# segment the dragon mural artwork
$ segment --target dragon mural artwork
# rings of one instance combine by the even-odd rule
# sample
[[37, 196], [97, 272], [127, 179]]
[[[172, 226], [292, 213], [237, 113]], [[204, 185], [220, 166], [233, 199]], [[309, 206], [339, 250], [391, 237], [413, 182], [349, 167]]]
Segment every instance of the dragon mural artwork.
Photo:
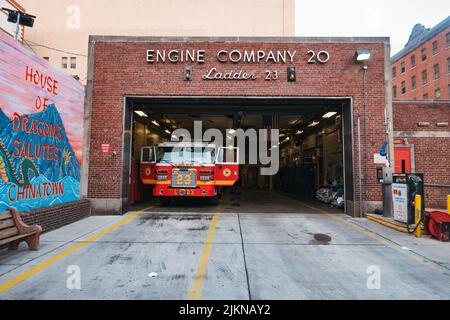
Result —
[[22, 160], [20, 167], [20, 171], [22, 175], [22, 180], [17, 176], [15, 168], [8, 151], [2, 142], [0, 140], [0, 178], [3, 183], [11, 182], [20, 185], [30, 185], [30, 172], [35, 176], [39, 176], [39, 172], [35, 164], [31, 160], [26, 158]]
[[80, 185], [82, 150], [84, 97], [84, 86], [72, 77], [64, 73], [4, 33], [0, 33], [0, 204], [0, 213], [11, 206], [21, 211], [29, 211], [43, 207], [79, 200], [80, 196]]

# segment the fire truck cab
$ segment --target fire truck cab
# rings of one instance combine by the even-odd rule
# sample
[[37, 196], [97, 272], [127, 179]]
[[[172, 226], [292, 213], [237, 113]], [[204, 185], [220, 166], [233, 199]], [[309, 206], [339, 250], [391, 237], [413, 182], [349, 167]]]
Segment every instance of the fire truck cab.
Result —
[[212, 205], [217, 205], [221, 196], [224, 187], [232, 187], [239, 180], [239, 149], [234, 147], [217, 147], [213, 144], [201, 143], [189, 143], [169, 142], [160, 144], [154, 147], [143, 147], [141, 154], [141, 179], [144, 184], [153, 186], [153, 196], [158, 197], [162, 206], [169, 206], [175, 198], [183, 197], [202, 198], [207, 199]]

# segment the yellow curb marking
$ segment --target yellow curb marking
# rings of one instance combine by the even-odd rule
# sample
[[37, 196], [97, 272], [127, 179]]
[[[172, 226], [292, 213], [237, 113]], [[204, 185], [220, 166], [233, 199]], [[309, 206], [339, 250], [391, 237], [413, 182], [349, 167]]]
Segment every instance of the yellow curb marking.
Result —
[[204, 245], [202, 253], [200, 259], [198, 267], [194, 280], [189, 289], [187, 295], [186, 300], [200, 300], [202, 295], [206, 273], [207, 268], [211, 252], [215, 233], [219, 219], [220, 213], [216, 211], [212, 219]]
[[131, 214], [120, 221], [90, 237], [86, 240], [75, 245], [58, 254], [43, 262], [29, 269], [15, 277], [1, 284], [0, 285], [0, 293], [2, 293], [33, 276], [42, 271], [46, 268], [59, 261], [78, 250], [95, 241], [101, 237], [109, 233], [126, 224], [136, 217], [140, 215], [148, 210], [150, 210], [155, 207], [150, 207], [141, 211]]

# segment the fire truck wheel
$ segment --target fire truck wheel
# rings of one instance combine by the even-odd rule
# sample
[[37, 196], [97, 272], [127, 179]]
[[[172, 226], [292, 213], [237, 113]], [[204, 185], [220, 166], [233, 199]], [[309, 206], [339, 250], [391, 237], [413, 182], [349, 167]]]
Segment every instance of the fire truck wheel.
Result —
[[164, 198], [160, 198], [160, 203], [162, 207], [166, 207], [171, 205], [172, 203], [172, 199], [163, 197]]
[[215, 195], [217, 196], [211, 197], [209, 203], [210, 201], [210, 205], [212, 205], [217, 206], [219, 203], [220, 198], [219, 195]]

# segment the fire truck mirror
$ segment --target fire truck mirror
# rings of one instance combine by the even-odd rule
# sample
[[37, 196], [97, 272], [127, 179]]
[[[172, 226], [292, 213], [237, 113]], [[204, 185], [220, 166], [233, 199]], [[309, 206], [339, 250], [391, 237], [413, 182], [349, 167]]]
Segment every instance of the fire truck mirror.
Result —
[[143, 147], [141, 153], [141, 163], [155, 163], [156, 161], [156, 155], [155, 148], [153, 147]]

